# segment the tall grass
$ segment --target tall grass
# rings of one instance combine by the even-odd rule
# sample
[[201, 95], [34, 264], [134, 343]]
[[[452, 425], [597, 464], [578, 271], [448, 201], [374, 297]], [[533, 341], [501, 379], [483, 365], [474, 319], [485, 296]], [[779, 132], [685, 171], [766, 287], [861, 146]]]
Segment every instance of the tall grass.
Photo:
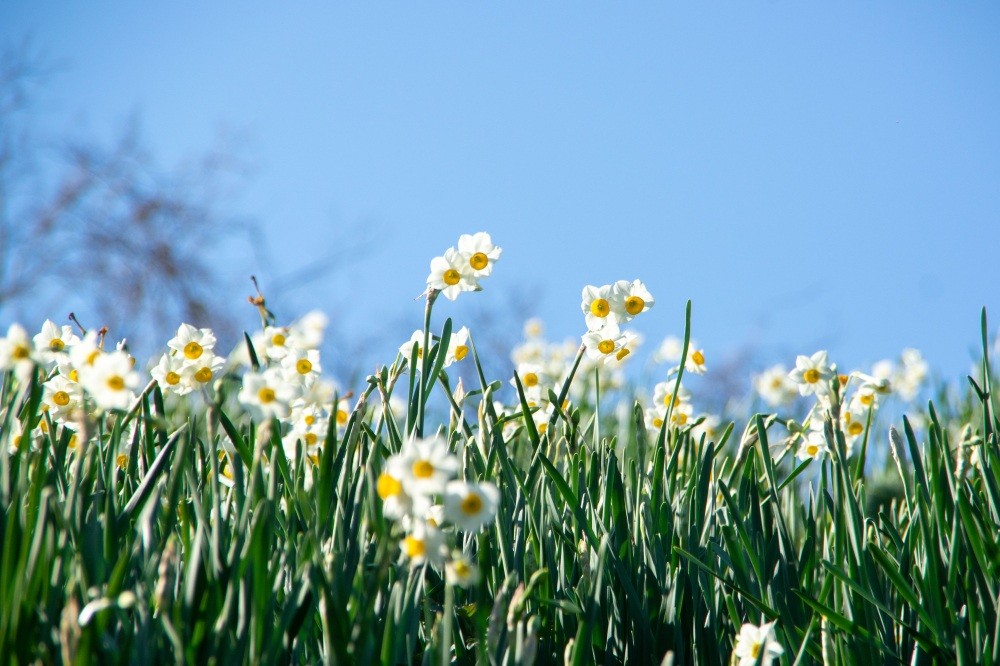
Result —
[[[332, 423], [318, 460], [284, 456], [278, 421], [255, 421], [234, 406], [238, 379], [226, 379], [211, 405], [169, 409], [159, 386], [151, 382], [130, 411], [88, 416], [75, 437], [41, 409], [41, 371], [23, 381], [3, 372], [0, 398], [0, 654], [7, 663], [601, 663], [729, 663], [741, 624], [774, 622], [783, 663], [1000, 663], [1000, 614], [1000, 453], [983, 312], [983, 373], [970, 383], [968, 402], [947, 421], [928, 403], [919, 434], [906, 418], [896, 430], [865, 432], [866, 446], [849, 458], [834, 399], [825, 434], [831, 457], [801, 464], [780, 448], [775, 416], [757, 413], [713, 438], [694, 439], [688, 427], [648, 432], [638, 404], [622, 419], [595, 399], [566, 404], [566, 386], [546, 427], [536, 427], [519, 381], [519, 410], [499, 414], [493, 400], [501, 385], [484, 375], [474, 347], [471, 356], [481, 382], [457, 397], [443, 362], [452, 322], [434, 331], [428, 307], [425, 356], [398, 360], [369, 377], [343, 430]], [[409, 432], [447, 437], [467, 479], [493, 481], [501, 490], [499, 511], [486, 531], [458, 536], [458, 546], [478, 563], [482, 579], [469, 589], [453, 586], [432, 566], [411, 567], [399, 553], [400, 528], [384, 517], [374, 484], [387, 458], [400, 450]], [[890, 448], [888, 468], [871, 470], [864, 456]], [[394, 394], [409, 406], [402, 417], [389, 408]], [[445, 399], [446, 414], [427, 408], [434, 394]]]

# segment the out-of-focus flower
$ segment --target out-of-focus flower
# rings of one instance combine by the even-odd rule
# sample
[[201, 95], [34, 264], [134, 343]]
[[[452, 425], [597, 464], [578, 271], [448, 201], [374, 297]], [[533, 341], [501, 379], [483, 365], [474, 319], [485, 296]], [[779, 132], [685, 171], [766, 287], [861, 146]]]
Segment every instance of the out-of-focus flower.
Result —
[[406, 492], [411, 495], [431, 495], [443, 492], [448, 481], [454, 477], [458, 469], [458, 460], [451, 454], [448, 442], [439, 436], [426, 439], [414, 438], [406, 441], [399, 454], [388, 459], [390, 464], [398, 464], [401, 471], [401, 481]]
[[811, 356], [799, 355], [796, 360], [796, 368], [789, 373], [789, 378], [797, 384], [801, 395], [819, 394], [824, 395], [829, 392], [828, 381], [833, 377], [834, 373], [827, 360], [827, 352], [823, 350], [815, 353]]
[[480, 581], [480, 572], [478, 566], [461, 553], [455, 551], [446, 563], [445, 568], [447, 581], [453, 585], [457, 585], [464, 588], [468, 588]]
[[258, 418], [268, 419], [275, 417], [280, 419], [285, 418], [289, 415], [291, 402], [298, 396], [298, 387], [288, 382], [279, 368], [270, 368], [260, 373], [248, 372], [243, 379], [243, 385], [238, 397], [239, 401]]
[[139, 376], [133, 369], [133, 360], [127, 353], [118, 351], [101, 354], [95, 358], [92, 365], [80, 369], [80, 384], [93, 399], [97, 406], [103, 409], [112, 409], [123, 410], [129, 407], [135, 398], [134, 389], [139, 385]]
[[488, 483], [470, 483], [462, 481], [452, 481], [447, 484], [444, 495], [444, 505], [445, 517], [460, 529], [467, 532], [477, 532], [487, 523], [493, 520], [499, 501], [499, 492], [495, 485]]
[[791, 380], [784, 365], [779, 364], [767, 369], [754, 379], [754, 389], [770, 407], [781, 407], [790, 405], [798, 395], [797, 385]]
[[31, 340], [23, 327], [15, 323], [8, 328], [6, 337], [0, 339], [0, 371], [11, 370], [22, 380], [29, 375], [34, 364], [33, 355], [34, 351]]

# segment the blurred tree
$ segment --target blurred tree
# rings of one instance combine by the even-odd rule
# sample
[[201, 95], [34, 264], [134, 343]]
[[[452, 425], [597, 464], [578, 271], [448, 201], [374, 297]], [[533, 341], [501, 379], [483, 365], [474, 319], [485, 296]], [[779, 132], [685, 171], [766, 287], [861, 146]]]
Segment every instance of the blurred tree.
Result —
[[221, 263], [218, 248], [242, 235], [252, 248], [259, 235], [247, 220], [236, 220], [223, 210], [226, 199], [245, 178], [245, 166], [227, 149], [217, 149], [190, 163], [166, 172], [158, 168], [142, 147], [133, 121], [111, 147], [89, 144], [75, 137], [57, 141], [37, 140], [32, 131], [31, 101], [47, 76], [23, 46], [0, 55], [0, 316], [5, 320], [64, 316], [72, 307], [87, 326], [108, 326], [114, 338], [150, 334], [159, 341], [182, 321], [215, 328], [222, 336], [232, 336], [237, 331], [235, 316], [247, 314], [237, 307], [213, 307], [223, 272], [232, 273], [232, 266]]

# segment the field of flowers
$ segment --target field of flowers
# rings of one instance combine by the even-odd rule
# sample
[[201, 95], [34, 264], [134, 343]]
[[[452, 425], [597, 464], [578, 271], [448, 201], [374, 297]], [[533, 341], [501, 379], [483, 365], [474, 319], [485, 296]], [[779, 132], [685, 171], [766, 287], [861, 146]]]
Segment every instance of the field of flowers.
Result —
[[746, 414], [706, 414], [683, 379], [712, 370], [706, 352], [691, 339], [691, 305], [677, 307], [684, 338], [666, 340], [657, 355], [664, 369], [653, 386], [637, 386], [622, 373], [638, 341], [635, 327], [656, 301], [640, 279], [582, 288], [581, 338], [563, 345], [546, 341], [533, 321], [513, 355], [514, 377], [486, 377], [470, 330], [432, 317], [435, 302], [480, 289], [502, 257], [488, 234], [466, 235], [429, 266], [423, 326], [361, 388], [339, 390], [321, 370], [322, 315], [279, 326], [259, 296], [262, 327], [224, 356], [211, 330], [182, 323], [159, 357], [140, 362], [103, 332], [45, 322], [36, 335], [14, 324], [0, 340], [0, 650], [4, 663], [474, 663], [478, 664], [587, 663], [1000, 663], [1000, 464], [985, 311], [982, 318], [984, 362], [962, 398], [944, 393], [925, 403], [927, 367], [915, 349], [863, 371], [841, 369], [821, 350], [759, 374]]

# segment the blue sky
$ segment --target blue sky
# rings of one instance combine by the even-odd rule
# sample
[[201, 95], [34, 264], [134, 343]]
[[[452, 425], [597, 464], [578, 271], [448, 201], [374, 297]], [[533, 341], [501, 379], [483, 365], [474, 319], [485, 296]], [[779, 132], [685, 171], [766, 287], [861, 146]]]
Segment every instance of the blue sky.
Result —
[[[363, 226], [372, 239], [360, 256], [323, 280], [277, 294], [276, 310], [290, 317], [319, 306], [356, 340], [373, 337], [372, 360], [390, 361], [397, 341], [384, 339], [390, 327], [400, 342], [421, 322], [420, 294], [431, 258], [456, 242], [458, 234], [488, 230], [505, 251], [484, 291], [437, 307], [476, 331], [475, 313], [495, 309], [514, 338], [526, 316], [542, 316], [552, 337], [578, 336], [585, 329], [579, 306], [582, 285], [641, 278], [657, 298], [655, 309], [634, 324], [651, 344], [682, 329], [685, 300], [693, 299], [694, 332], [713, 363], [748, 347], [777, 362], [825, 347], [842, 367], [862, 366], [915, 345], [944, 377], [957, 378], [969, 371], [983, 305], [1000, 323], [1000, 39], [1000, 4], [994, 3], [401, 3], [59, 3], [6, 2], [0, 8], [0, 32], [6, 45], [28, 36], [38, 52], [60, 66], [34, 108], [40, 126], [51, 132], [87, 133], [111, 141], [132, 115], [138, 116], [144, 144], [166, 166], [205, 151], [222, 130], [237, 136], [256, 169], [235, 205], [263, 228], [270, 257], [265, 267], [240, 248], [211, 248], [231, 269], [232, 284], [220, 289], [220, 307], [242, 309], [250, 271], [266, 286]], [[527, 305], [512, 313], [507, 304], [515, 291]]]

